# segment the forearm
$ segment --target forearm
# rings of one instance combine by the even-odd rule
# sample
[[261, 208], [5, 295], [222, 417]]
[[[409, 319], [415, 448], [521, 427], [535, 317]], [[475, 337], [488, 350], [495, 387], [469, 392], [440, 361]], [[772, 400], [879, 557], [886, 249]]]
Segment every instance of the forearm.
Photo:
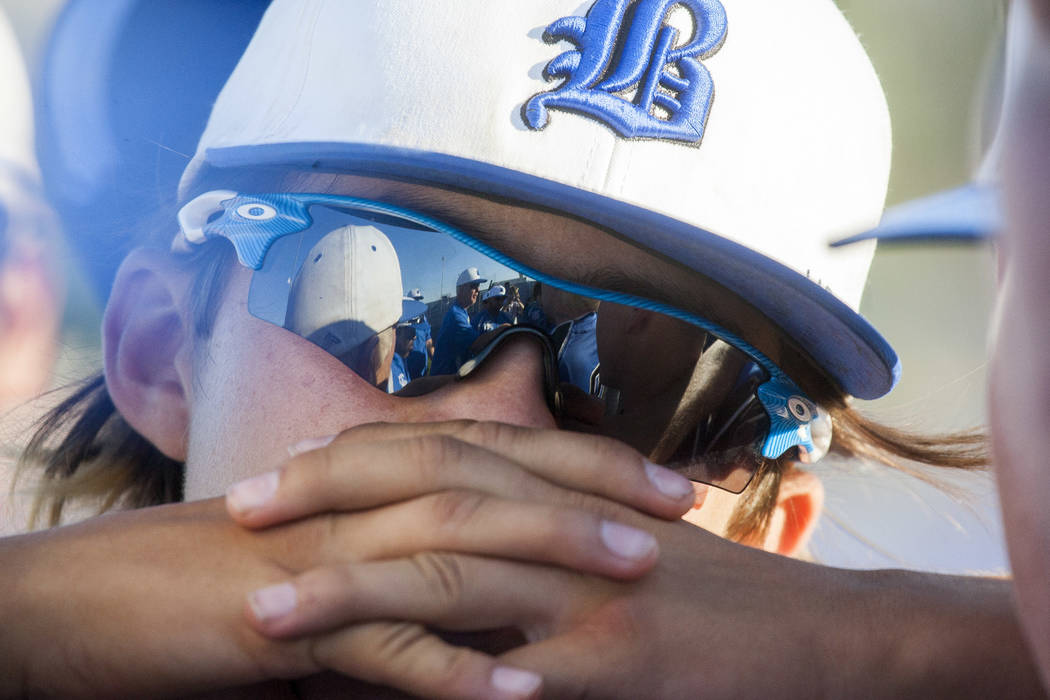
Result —
[[31, 662], [30, 653], [37, 643], [32, 634], [34, 625], [26, 616], [26, 593], [24, 584], [28, 565], [29, 543], [37, 535], [0, 538], [0, 590], [4, 591], [0, 598], [0, 698], [17, 698], [27, 696], [28, 668]]
[[163, 694], [185, 694], [259, 679], [260, 653], [253, 657], [252, 652], [263, 647], [240, 621], [244, 592], [267, 581], [267, 570], [235, 547], [246, 540], [225, 518], [221, 502], [201, 502], [118, 513], [39, 533], [0, 539], [0, 678], [0, 698], [47, 697], [157, 697]]
[[843, 572], [849, 585], [830, 594], [828, 600], [838, 600], [837, 614], [843, 618], [829, 624], [825, 686], [835, 698], [856, 696], [897, 698], [918, 697], [984, 698], [989, 697], [1045, 697], [1034, 663], [1018, 624], [1010, 581], [967, 577], [942, 576], [906, 571]]

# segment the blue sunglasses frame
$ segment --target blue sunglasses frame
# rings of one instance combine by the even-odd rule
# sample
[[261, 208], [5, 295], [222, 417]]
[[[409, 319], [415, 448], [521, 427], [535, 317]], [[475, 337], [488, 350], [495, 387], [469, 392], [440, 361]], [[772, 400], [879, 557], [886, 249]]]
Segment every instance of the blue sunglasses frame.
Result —
[[181, 232], [172, 248], [180, 249], [216, 238], [225, 238], [232, 242], [240, 264], [253, 270], [259, 270], [271, 245], [281, 237], [307, 230], [313, 223], [310, 206], [323, 206], [351, 214], [362, 213], [394, 219], [402, 226], [423, 228], [443, 234], [502, 264], [545, 284], [579, 295], [656, 312], [690, 323], [743, 352], [768, 374], [768, 379], [757, 387], [756, 394], [769, 418], [769, 431], [760, 450], [763, 457], [775, 459], [793, 447], [799, 447], [801, 461], [816, 461], [827, 449], [818, 449], [813, 440], [812, 425], [815, 420], [828, 420], [822, 409], [805, 395], [787, 375], [759, 350], [738, 336], [704, 318], [663, 303], [624, 293], [611, 291], [561, 280], [521, 263], [450, 225], [426, 215], [388, 203], [347, 196], [316, 193], [279, 193], [245, 194], [227, 190], [205, 192], [187, 203], [177, 214]]

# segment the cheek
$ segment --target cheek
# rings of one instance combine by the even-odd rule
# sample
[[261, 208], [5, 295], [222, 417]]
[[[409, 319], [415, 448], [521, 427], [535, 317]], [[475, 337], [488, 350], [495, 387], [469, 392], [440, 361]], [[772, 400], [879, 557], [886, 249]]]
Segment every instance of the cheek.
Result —
[[725, 537], [729, 523], [740, 497], [739, 495], [730, 493], [710, 486], [701, 508], [689, 510], [682, 518], [693, 524], [721, 537]]
[[224, 304], [207, 347], [198, 362], [197, 380], [191, 402], [191, 415], [186, 468], [186, 499], [191, 500], [219, 495], [233, 482], [274, 467], [287, 457], [287, 447], [303, 439], [333, 434], [360, 423], [391, 419], [389, 398], [354, 375], [336, 359], [302, 338], [250, 316], [241, 304]]

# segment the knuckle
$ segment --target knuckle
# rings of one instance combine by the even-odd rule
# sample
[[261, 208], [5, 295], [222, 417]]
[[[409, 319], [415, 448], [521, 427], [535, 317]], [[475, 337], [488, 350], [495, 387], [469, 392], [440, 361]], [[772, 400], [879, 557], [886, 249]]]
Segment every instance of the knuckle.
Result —
[[476, 517], [478, 512], [489, 499], [482, 493], [470, 491], [456, 490], [436, 493], [429, 497], [433, 517], [439, 527], [454, 529], [462, 528], [470, 523]]
[[643, 460], [641, 453], [633, 448], [618, 440], [604, 436], [598, 436], [590, 446], [595, 456], [594, 463], [603, 465], [605, 469], [611, 467], [624, 472], [636, 472], [640, 470]]
[[422, 436], [409, 442], [407, 448], [409, 452], [408, 456], [415, 464], [420, 465], [427, 469], [437, 469], [439, 474], [443, 466], [461, 462], [464, 455], [464, 446], [462, 442], [450, 436], [438, 434]]
[[505, 423], [489, 421], [475, 422], [468, 426], [461, 434], [475, 444], [485, 445], [488, 449], [499, 449], [508, 447], [521, 439], [522, 435], [526, 433], [527, 429]]
[[322, 484], [330, 483], [331, 479], [337, 475], [339, 463], [335, 458], [333, 450], [325, 448], [308, 451], [290, 458], [281, 466], [281, 487], [291, 489], [295, 491], [308, 491]]
[[462, 434], [471, 430], [474, 426], [478, 424], [478, 421], [473, 419], [456, 419], [442, 422], [440, 425], [452, 434]]
[[425, 552], [411, 556], [410, 562], [416, 571], [423, 580], [428, 590], [438, 595], [445, 607], [454, 606], [462, 600], [466, 589], [466, 577], [461, 558], [451, 554], [432, 552]]
[[316, 542], [312, 548], [315, 553], [314, 559], [318, 561], [354, 561], [357, 548], [356, 530], [350, 523], [355, 520], [353, 515], [335, 512], [326, 512], [311, 518], [315, 527]]
[[411, 666], [411, 659], [418, 656], [424, 646], [429, 634], [424, 627], [416, 623], [401, 622], [385, 624], [375, 627], [375, 648], [377, 656], [389, 665], [398, 665]]
[[579, 512], [583, 512], [599, 518], [624, 520], [631, 517], [630, 514], [634, 512], [629, 508], [601, 496], [574, 490], [565, 490], [561, 501], [561, 505]]
[[433, 681], [439, 691], [446, 693], [453, 693], [456, 689], [463, 688], [464, 680], [470, 677], [474, 665], [475, 654], [472, 650], [466, 647], [445, 647], [439, 663], [430, 669]]
[[353, 599], [357, 597], [357, 590], [359, 583], [359, 578], [353, 566], [348, 564], [313, 569], [299, 576], [296, 582], [296, 589], [299, 599], [296, 605], [303, 610], [316, 608], [335, 599], [335, 597]]

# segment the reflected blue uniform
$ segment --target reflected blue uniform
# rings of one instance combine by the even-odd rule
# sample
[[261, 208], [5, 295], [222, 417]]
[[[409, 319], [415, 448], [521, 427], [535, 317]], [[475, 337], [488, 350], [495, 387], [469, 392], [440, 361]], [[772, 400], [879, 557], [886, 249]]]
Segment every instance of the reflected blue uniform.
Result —
[[405, 387], [410, 381], [405, 359], [395, 352], [392, 359], [391, 366], [389, 388], [389, 392], [393, 393]]
[[410, 378], [416, 379], [426, 375], [428, 352], [425, 344], [431, 337], [431, 326], [425, 315], [414, 326], [416, 335], [414, 340], [412, 349], [409, 353], [406, 362]]
[[497, 312], [496, 317], [492, 317], [488, 311], [483, 310], [474, 315], [472, 320], [472, 324], [478, 335], [494, 330], [505, 324], [509, 324], [513, 325], [514, 321], [510, 316], [502, 311]]
[[458, 369], [469, 357], [469, 349], [479, 334], [473, 327], [467, 311], [457, 304], [453, 304], [444, 317], [435, 345], [435, 350], [431, 370], [431, 375], [454, 374]]
[[521, 321], [546, 331], [552, 330], [547, 320], [542, 307], [536, 300], [531, 300], [525, 307]]
[[572, 383], [587, 393], [591, 391], [590, 383], [592, 375], [599, 362], [596, 335], [597, 312], [591, 312], [571, 322], [570, 329], [557, 355], [560, 381]]

